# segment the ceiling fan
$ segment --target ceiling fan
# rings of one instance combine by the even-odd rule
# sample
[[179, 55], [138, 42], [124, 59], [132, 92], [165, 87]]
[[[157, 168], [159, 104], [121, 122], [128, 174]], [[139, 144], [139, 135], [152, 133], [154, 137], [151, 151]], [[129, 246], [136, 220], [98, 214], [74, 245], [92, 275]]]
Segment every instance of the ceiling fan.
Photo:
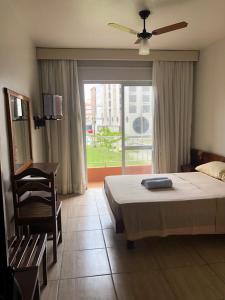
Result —
[[183, 21], [183, 22], [176, 23], [168, 26], [163, 27], [156, 29], [151, 32], [147, 32], [145, 23], [150, 14], [150, 10], [142, 10], [138, 13], [142, 20], [143, 18], [143, 23], [144, 27], [142, 32], [138, 33], [137, 31], [116, 23], [108, 23], [108, 25], [117, 29], [136, 35], [138, 38], [135, 42], [135, 44], [140, 44], [139, 53], [141, 55], [148, 55], [150, 52], [149, 48], [148, 41], [153, 35], [158, 35], [172, 31], [180, 29], [187, 27], [188, 23]]

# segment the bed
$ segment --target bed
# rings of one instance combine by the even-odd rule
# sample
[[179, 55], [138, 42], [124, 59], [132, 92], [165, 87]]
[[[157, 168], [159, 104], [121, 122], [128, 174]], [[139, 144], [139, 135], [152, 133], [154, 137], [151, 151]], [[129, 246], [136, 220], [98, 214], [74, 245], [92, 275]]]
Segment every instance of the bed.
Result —
[[[105, 177], [104, 188], [109, 210], [116, 232], [125, 232], [128, 241], [133, 241], [147, 237], [154, 236], [162, 236], [186, 234], [225, 234], [225, 182], [199, 172], [188, 172], [186, 173], [175, 173], [155, 175], [129, 175], [109, 176]], [[150, 191], [144, 188], [141, 184], [141, 180], [145, 178], [155, 177], [164, 175], [173, 180], [173, 188]], [[205, 162], [202, 157], [203, 153], [198, 152], [201, 154], [201, 163]], [[207, 157], [208, 162], [212, 157]]]

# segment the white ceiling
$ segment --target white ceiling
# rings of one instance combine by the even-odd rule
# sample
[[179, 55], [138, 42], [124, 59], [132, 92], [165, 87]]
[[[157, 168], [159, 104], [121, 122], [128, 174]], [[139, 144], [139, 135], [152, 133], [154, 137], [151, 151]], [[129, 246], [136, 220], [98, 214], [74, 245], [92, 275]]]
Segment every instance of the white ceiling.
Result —
[[32, 38], [37, 46], [44, 47], [79, 48], [121, 48], [130, 49], [138, 47], [133, 44], [136, 38], [135, 36], [106, 26], [108, 22], [115, 22], [132, 28], [138, 31], [142, 31], [142, 21], [137, 14], [140, 9], [149, 8], [152, 10], [152, 14], [147, 21], [147, 29], [150, 31], [157, 28], [186, 20], [189, 24], [187, 28], [162, 35], [153, 37], [150, 41], [150, 49], [201, 49], [216, 41], [225, 37], [225, 0], [10, 0], [22, 20], [25, 24]]

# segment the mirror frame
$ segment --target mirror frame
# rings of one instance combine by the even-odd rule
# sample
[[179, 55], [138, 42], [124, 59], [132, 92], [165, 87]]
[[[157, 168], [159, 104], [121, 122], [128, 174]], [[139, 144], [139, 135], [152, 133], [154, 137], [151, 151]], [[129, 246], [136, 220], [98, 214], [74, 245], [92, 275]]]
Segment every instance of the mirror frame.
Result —
[[[30, 98], [26, 96], [20, 94], [7, 88], [4, 88], [6, 101], [7, 124], [8, 126], [8, 137], [10, 157], [11, 171], [12, 175], [14, 175], [18, 174], [28, 168], [33, 162], [32, 144], [31, 131], [31, 111]], [[12, 114], [10, 102], [10, 96], [18, 98], [27, 102], [28, 108], [28, 128], [29, 132], [30, 152], [30, 160], [29, 160], [23, 164], [17, 169], [15, 169], [15, 158], [14, 143], [15, 145], [12, 123]]]

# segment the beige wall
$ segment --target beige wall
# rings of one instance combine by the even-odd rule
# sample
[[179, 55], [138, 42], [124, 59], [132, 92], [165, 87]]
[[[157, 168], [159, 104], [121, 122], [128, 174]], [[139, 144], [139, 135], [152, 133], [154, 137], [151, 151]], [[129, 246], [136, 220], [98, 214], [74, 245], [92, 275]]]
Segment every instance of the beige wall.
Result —
[[225, 155], [225, 39], [216, 43], [201, 51], [200, 56], [200, 60], [197, 67], [196, 90], [194, 110], [193, 139], [192, 146], [196, 148], [208, 151], [222, 155]]
[[[5, 106], [5, 101], [3, 92], [3, 88], [6, 87], [31, 97], [32, 101], [33, 111], [38, 112], [39, 110], [39, 92], [37, 76], [37, 68], [35, 56], [35, 49], [33, 44], [23, 26], [22, 20], [19, 19], [15, 13], [7, 0], [1, 0], [0, 17], [1, 22], [0, 31], [0, 154], [2, 173], [4, 184], [4, 188], [6, 196], [7, 218], [10, 221], [13, 215], [12, 197], [11, 193], [10, 174], [7, 133]], [[42, 142], [42, 131], [38, 130], [34, 131], [32, 122], [33, 148], [34, 159], [38, 161], [42, 160], [43, 156], [41, 144]]]

